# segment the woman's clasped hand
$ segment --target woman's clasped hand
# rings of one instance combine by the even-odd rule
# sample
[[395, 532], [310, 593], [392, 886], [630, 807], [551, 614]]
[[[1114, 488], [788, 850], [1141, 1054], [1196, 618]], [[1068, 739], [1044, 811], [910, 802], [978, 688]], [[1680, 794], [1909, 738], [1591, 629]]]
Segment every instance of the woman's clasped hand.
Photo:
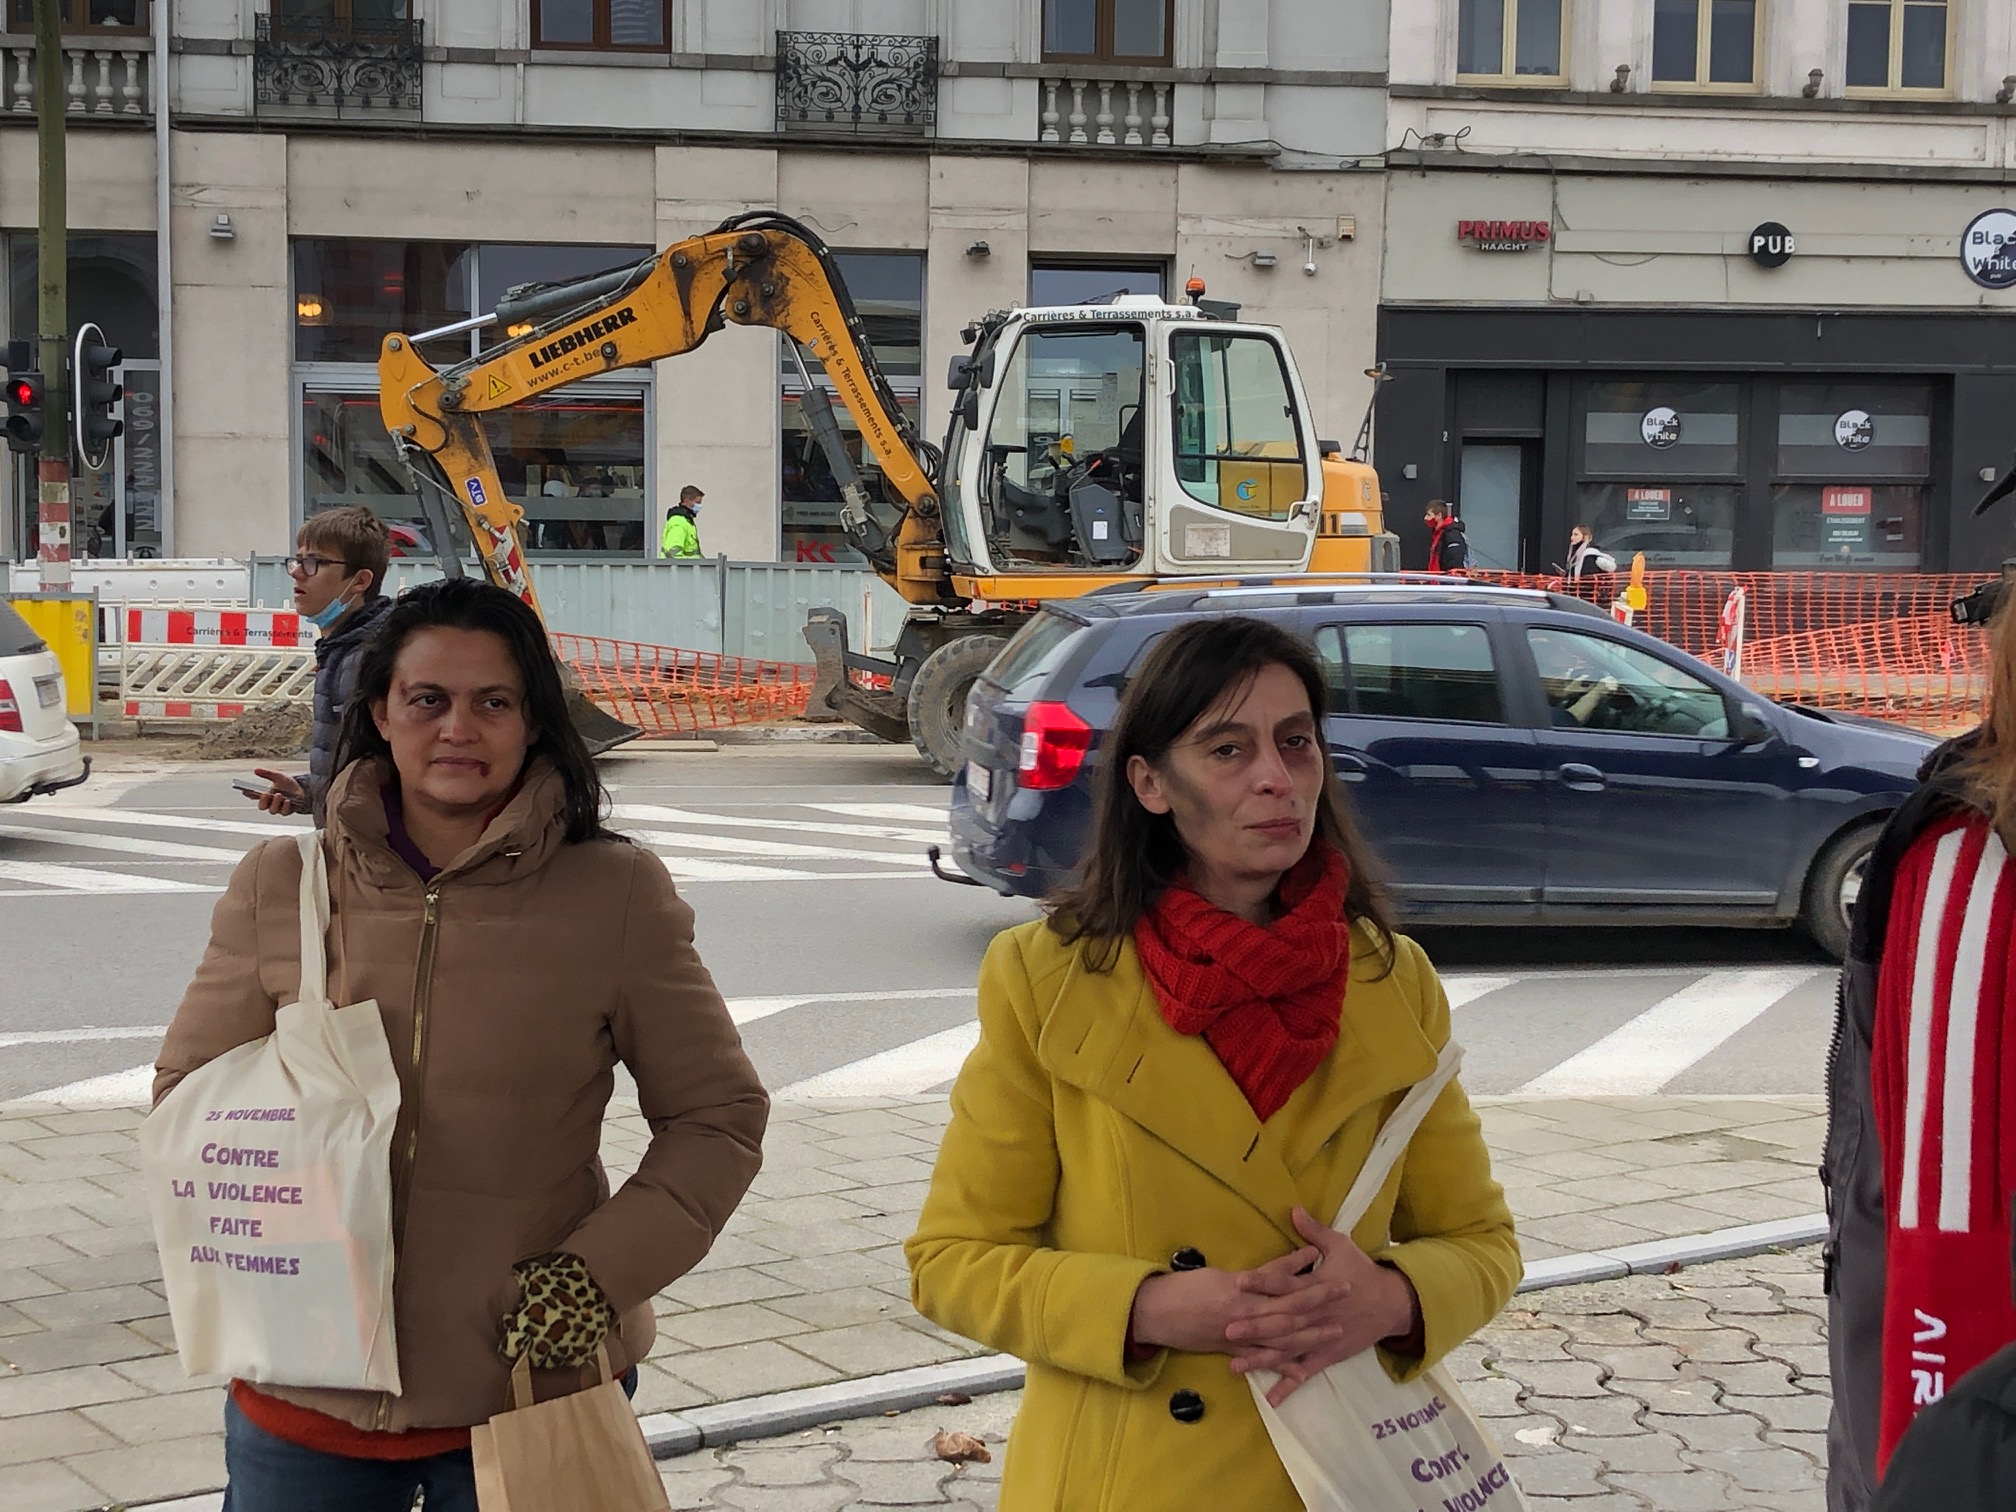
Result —
[[1410, 1284], [1397, 1268], [1375, 1264], [1351, 1239], [1296, 1208], [1293, 1222], [1308, 1244], [1263, 1265], [1237, 1272], [1208, 1267], [1157, 1275], [1144, 1282], [1135, 1295], [1130, 1334], [1136, 1344], [1231, 1356], [1230, 1369], [1241, 1374], [1264, 1368], [1282, 1377], [1267, 1393], [1276, 1406], [1323, 1369], [1411, 1328], [1417, 1304]]

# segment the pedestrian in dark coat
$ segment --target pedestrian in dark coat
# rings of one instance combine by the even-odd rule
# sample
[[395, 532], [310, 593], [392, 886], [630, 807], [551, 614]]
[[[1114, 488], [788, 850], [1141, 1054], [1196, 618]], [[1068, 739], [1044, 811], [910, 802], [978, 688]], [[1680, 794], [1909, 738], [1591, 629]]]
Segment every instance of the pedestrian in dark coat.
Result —
[[2016, 1504], [2016, 1345], [2003, 1350], [1965, 1376], [1941, 1401], [1923, 1410], [1900, 1442], [1873, 1502], [1873, 1512], [2004, 1512]]
[[1988, 693], [1982, 726], [1934, 752], [1922, 770], [1920, 786], [1890, 818], [1869, 861], [1855, 913], [1826, 1080], [1829, 1116], [1821, 1173], [1830, 1219], [1824, 1257], [1833, 1399], [1829, 1427], [1829, 1512], [1866, 1512], [1888, 1459], [1916, 1413], [1942, 1399], [1959, 1378], [2016, 1339], [2009, 1275], [2012, 1187], [2016, 1187], [2016, 1108], [2002, 1092], [2016, 1073], [2016, 863], [2016, 611], [2005, 608], [1994, 629]]
[[296, 553], [287, 558], [296, 612], [322, 628], [315, 647], [316, 666], [308, 773], [293, 775], [269, 769], [253, 769], [271, 785], [267, 794], [250, 796], [268, 813], [313, 813], [317, 827], [323, 827], [339, 732], [356, 686], [359, 653], [390, 602], [381, 592], [391, 550], [385, 523], [368, 509], [358, 506], [326, 510], [308, 519], [297, 536]]

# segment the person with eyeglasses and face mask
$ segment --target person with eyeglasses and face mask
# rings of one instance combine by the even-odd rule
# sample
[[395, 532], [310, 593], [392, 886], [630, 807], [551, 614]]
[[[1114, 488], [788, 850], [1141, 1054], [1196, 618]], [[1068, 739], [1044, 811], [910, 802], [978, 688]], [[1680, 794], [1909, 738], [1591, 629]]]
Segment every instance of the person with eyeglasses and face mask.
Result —
[[319, 828], [324, 822], [326, 797], [338, 734], [356, 685], [357, 655], [390, 602], [381, 592], [391, 550], [386, 524], [367, 508], [351, 506], [322, 511], [305, 522], [297, 536], [296, 553], [284, 560], [293, 584], [294, 610], [319, 628], [308, 773], [292, 775], [269, 769], [253, 769], [271, 785], [267, 793], [247, 795], [268, 814], [312, 813]]

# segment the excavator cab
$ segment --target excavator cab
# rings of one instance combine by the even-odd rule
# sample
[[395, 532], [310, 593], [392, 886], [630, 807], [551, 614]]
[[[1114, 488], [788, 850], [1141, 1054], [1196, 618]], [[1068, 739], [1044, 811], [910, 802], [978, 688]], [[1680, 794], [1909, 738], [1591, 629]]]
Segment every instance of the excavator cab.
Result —
[[1013, 311], [991, 316], [974, 329], [976, 351], [953, 365], [954, 411], [946, 448], [944, 530], [954, 579], [971, 578], [977, 598], [1031, 598], [1099, 587], [1076, 579], [1298, 569], [1308, 561], [1321, 510], [1321, 452], [1295, 372], [1274, 329], [1212, 320], [1196, 307], [1170, 305], [1149, 296], [1119, 296], [1110, 305]]

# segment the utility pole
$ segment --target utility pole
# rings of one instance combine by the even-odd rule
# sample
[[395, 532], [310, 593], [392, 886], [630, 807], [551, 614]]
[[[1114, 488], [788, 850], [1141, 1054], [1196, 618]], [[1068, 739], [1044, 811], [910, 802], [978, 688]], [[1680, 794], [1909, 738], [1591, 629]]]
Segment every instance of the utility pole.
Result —
[[62, 56], [62, 0], [35, 0], [37, 146], [38, 150], [38, 365], [44, 377], [43, 424], [38, 472], [40, 570], [43, 591], [67, 591], [71, 584], [72, 507], [70, 489], [70, 434], [68, 381], [66, 92]]

